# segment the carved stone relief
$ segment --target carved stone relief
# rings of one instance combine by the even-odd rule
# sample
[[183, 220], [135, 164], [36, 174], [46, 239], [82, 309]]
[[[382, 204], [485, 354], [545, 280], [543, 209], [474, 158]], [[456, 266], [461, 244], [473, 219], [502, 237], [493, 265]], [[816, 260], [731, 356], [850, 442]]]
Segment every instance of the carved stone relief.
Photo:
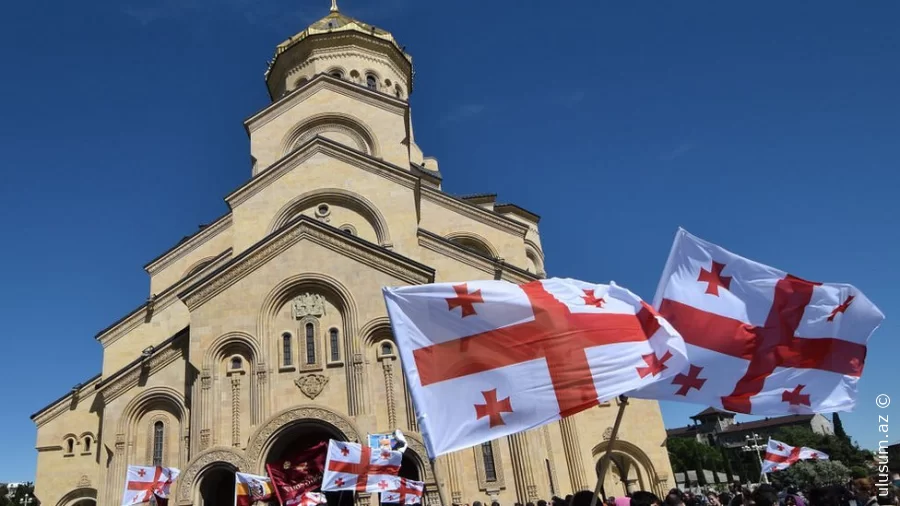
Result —
[[77, 488], [86, 488], [91, 487], [91, 482], [87, 475], [82, 475], [76, 485]]
[[232, 376], [231, 382], [232, 386], [232, 446], [236, 447], [240, 446], [240, 384], [241, 386], [240, 376]]
[[612, 427], [607, 427], [604, 431], [602, 435], [603, 440], [606, 441], [610, 440], [610, 439], [612, 435]]
[[301, 319], [307, 316], [321, 317], [325, 315], [324, 298], [320, 295], [307, 293], [299, 296], [294, 299], [292, 305], [292, 311], [294, 319]]
[[360, 441], [359, 433], [351, 424], [349, 420], [334, 412], [323, 408], [315, 407], [297, 407], [276, 415], [265, 423], [253, 436], [246, 450], [247, 460], [252, 463], [257, 463], [265, 446], [275, 432], [293, 422], [303, 420], [310, 420], [324, 422], [338, 429], [350, 441]]
[[191, 493], [195, 482], [200, 472], [204, 470], [210, 464], [222, 462], [230, 464], [238, 471], [246, 472], [249, 468], [246, 460], [234, 450], [226, 449], [214, 449], [205, 453], [201, 453], [188, 467], [178, 480], [178, 505], [184, 505], [191, 504]]
[[310, 374], [296, 379], [294, 382], [304, 395], [311, 399], [315, 399], [324, 389], [328, 382], [328, 377], [320, 374]]

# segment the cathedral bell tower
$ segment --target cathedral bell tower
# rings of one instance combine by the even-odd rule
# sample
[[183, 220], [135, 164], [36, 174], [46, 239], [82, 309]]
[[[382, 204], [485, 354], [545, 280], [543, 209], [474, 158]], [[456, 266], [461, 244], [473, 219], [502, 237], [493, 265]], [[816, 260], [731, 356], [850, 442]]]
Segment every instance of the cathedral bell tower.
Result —
[[305, 30], [278, 45], [273, 58], [266, 73], [266, 81], [270, 96], [274, 101], [303, 85], [317, 74], [326, 74], [405, 100], [412, 91], [413, 76], [412, 57], [400, 46], [389, 32], [347, 16], [339, 11], [336, 0], [333, 0], [330, 12], [327, 16], [313, 23]]

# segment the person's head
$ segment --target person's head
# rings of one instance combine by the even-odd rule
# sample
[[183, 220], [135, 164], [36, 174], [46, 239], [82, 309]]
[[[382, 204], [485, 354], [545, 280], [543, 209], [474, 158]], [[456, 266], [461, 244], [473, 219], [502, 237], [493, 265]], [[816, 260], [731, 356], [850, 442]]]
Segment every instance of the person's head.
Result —
[[661, 500], [653, 493], [645, 491], [638, 491], [631, 494], [630, 506], [661, 506]]
[[591, 491], [583, 490], [578, 492], [573, 496], [571, 504], [573, 506], [590, 506], [590, 505], [595, 494]]
[[809, 490], [807, 496], [810, 506], [841, 506], [842, 502], [842, 492], [838, 486], [823, 486], [821, 487], [815, 487]]
[[854, 480], [852, 486], [854, 495], [856, 496], [857, 501], [865, 504], [868, 500], [876, 495], [876, 490], [873, 481], [869, 478], [859, 478]]
[[752, 493], [751, 498], [755, 506], [778, 506], [780, 503], [776, 489], [772, 485], [766, 484], [760, 484]]
[[708, 503], [713, 506], [719, 506], [720, 504], [718, 497], [714, 491], [709, 491], [706, 496]]
[[552, 506], [565, 506], [565, 501], [564, 499], [557, 496], [552, 496], [551, 501]]
[[526, 503], [526, 506], [535, 506], [534, 503], [529, 501], [529, 502]]
[[472, 506], [482, 506], [482, 503], [479, 501], [474, 501], [472, 504]]
[[[548, 506], [548, 505], [547, 501], [543, 500], [538, 500], [537, 502], [537, 506]], [[475, 506], [474, 504], [473, 506]]]
[[785, 498], [784, 502], [786, 506], [797, 506], [796, 496], [792, 495], [787, 495]]
[[491, 506], [500, 506], [500, 503], [497, 501], [492, 501], [491, 504]]
[[616, 498], [613, 496], [608, 496], [605, 501], [607, 505], [614, 506], [616, 503]]
[[680, 506], [685, 504], [683, 497], [676, 488], [672, 490], [666, 497], [664, 502], [666, 506]]

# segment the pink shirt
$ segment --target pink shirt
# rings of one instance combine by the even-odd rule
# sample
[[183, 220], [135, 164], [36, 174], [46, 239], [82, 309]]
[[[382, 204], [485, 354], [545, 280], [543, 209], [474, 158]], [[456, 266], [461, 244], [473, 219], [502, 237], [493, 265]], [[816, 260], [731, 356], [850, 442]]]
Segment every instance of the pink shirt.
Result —
[[615, 502], [616, 502], [616, 506], [630, 506], [631, 502], [630, 498], [626, 496], [622, 496], [620, 497], [616, 497]]

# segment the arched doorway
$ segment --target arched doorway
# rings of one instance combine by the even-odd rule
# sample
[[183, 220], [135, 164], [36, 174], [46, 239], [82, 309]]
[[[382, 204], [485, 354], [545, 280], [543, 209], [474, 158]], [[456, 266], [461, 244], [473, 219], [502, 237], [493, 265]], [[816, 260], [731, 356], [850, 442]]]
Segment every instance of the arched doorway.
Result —
[[[617, 497], [641, 490], [649, 491], [659, 495], [665, 491], [661, 491], [661, 483], [652, 462], [643, 450], [636, 445], [625, 440], [616, 440], [610, 457], [611, 461], [603, 483], [603, 495]], [[596, 445], [592, 451], [595, 467], [595, 476], [599, 476], [600, 463], [609, 445], [609, 441], [605, 441]]]
[[[326, 442], [330, 439], [343, 441], [348, 440], [342, 433], [330, 425], [312, 420], [301, 420], [281, 430], [279, 435], [272, 443], [265, 460], [267, 464], [284, 460], [321, 442]], [[344, 492], [325, 492], [328, 502], [328, 506], [354, 506], [355, 500], [355, 493], [351, 491]], [[319, 491], [318, 487], [315, 491]]]
[[419, 469], [419, 464], [414, 457], [407, 453], [404, 453], [399, 474], [400, 477], [416, 481], [421, 481]]
[[227, 466], [218, 466], [210, 469], [205, 473], [200, 484], [200, 496], [201, 504], [197, 506], [233, 506], [235, 499], [235, 470]]

